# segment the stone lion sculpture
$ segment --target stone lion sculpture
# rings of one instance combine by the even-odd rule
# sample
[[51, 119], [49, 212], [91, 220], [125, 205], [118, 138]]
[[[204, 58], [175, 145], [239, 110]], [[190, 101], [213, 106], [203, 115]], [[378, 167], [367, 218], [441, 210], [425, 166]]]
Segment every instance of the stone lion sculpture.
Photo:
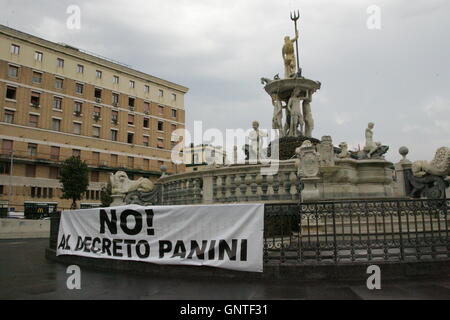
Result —
[[418, 177], [422, 177], [427, 174], [439, 176], [446, 176], [450, 175], [450, 148], [446, 147], [440, 147], [436, 152], [434, 159], [431, 161], [425, 161], [423, 160], [419, 161], [415, 161], [412, 165], [412, 171], [414, 176]]
[[119, 171], [114, 174], [111, 174], [110, 178], [112, 189], [112, 194], [126, 194], [134, 191], [143, 192], [149, 192], [154, 189], [154, 184], [150, 180], [146, 178], [140, 178], [134, 181], [129, 179], [127, 175], [124, 171]]

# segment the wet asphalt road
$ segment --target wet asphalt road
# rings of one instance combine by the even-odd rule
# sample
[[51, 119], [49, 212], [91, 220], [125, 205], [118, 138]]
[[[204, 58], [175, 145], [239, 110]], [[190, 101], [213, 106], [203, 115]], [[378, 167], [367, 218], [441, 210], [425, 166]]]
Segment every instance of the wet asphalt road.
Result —
[[81, 290], [69, 290], [65, 284], [69, 276], [66, 272], [66, 266], [49, 261], [45, 259], [44, 252], [48, 243], [48, 239], [19, 239], [17, 240], [0, 240], [0, 299], [106, 299], [199, 300], [213, 300], [217, 299], [234, 300], [301, 299], [450, 299], [450, 279], [401, 280], [385, 282], [381, 281], [382, 290], [368, 290], [365, 283], [345, 282], [330, 282], [326, 281], [316, 282], [293, 283], [276, 281], [215, 279], [207, 279], [203, 280], [195, 279], [169, 278], [114, 272], [103, 272], [81, 268]]

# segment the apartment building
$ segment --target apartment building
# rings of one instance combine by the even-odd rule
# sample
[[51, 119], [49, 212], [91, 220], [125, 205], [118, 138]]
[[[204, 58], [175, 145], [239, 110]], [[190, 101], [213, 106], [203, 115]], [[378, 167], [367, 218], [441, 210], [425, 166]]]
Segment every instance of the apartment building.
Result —
[[98, 206], [100, 202], [100, 189], [107, 183], [110, 173], [120, 170], [125, 170], [131, 179], [145, 177], [155, 180], [161, 175], [160, 167], [165, 164], [169, 173], [184, 171], [184, 166], [177, 166], [171, 162], [171, 150], [179, 138], [171, 133], [185, 126], [184, 96], [189, 88], [135, 70], [130, 67], [67, 45], [55, 43], [0, 25], [0, 204], [8, 204], [17, 210], [23, 210], [23, 205], [44, 204], [53, 207], [66, 208], [70, 206], [70, 200], [62, 200], [58, 174], [61, 162], [71, 156], [78, 156], [88, 164], [90, 173], [90, 187], [82, 202], [82, 207]]

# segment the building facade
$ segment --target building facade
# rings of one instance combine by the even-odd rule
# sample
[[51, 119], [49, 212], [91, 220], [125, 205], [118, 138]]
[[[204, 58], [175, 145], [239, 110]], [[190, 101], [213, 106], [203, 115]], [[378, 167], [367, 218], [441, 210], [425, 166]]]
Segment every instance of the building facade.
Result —
[[0, 201], [3, 206], [8, 203], [13, 210], [20, 211], [28, 204], [46, 204], [63, 208], [70, 208], [70, 200], [62, 200], [58, 174], [62, 161], [71, 156], [78, 156], [88, 164], [90, 183], [89, 190], [82, 201], [82, 207], [100, 206], [100, 190], [108, 182], [110, 173], [123, 169], [133, 179], [145, 177], [155, 180], [160, 176], [160, 165], [165, 165], [169, 172], [184, 171], [184, 166], [177, 166], [171, 162], [171, 151], [176, 142], [172, 132], [185, 126], [184, 96], [189, 88], [131, 69], [132, 68], [63, 44], [58, 44], [0, 25], [0, 149]]
[[214, 146], [207, 144], [203, 144], [195, 146], [192, 144], [188, 147], [184, 148], [183, 155], [185, 167], [185, 171], [189, 172], [202, 170], [200, 169], [204, 168], [208, 165], [215, 165], [213, 164], [222, 165], [227, 165], [228, 163], [227, 155], [223, 148], [219, 146]]

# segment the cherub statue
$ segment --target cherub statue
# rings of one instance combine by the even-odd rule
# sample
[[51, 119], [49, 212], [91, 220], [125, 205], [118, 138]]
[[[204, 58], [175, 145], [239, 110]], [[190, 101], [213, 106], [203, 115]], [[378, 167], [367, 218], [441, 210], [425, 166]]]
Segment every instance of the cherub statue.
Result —
[[365, 135], [366, 143], [364, 149], [367, 153], [367, 157], [370, 158], [371, 158], [372, 155], [377, 149], [382, 144], [379, 142], [374, 142], [373, 139], [373, 133], [374, 123], [370, 122], [368, 125], [368, 128], [366, 128]]

